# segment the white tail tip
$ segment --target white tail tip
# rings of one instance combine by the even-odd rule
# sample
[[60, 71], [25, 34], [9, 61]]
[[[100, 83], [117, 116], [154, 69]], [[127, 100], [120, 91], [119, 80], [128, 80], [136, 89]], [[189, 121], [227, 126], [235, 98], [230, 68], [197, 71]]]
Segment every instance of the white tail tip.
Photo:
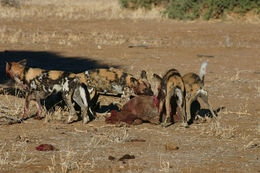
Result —
[[201, 80], [204, 80], [204, 77], [206, 73], [206, 68], [208, 64], [207, 62], [203, 62], [200, 69], [200, 74], [199, 75]]

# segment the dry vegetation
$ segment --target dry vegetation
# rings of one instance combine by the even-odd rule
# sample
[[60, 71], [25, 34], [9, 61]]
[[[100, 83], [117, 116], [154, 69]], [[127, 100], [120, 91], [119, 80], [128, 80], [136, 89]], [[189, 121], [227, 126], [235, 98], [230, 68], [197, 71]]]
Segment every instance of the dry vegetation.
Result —
[[[198, 72], [201, 62], [205, 60], [209, 62], [206, 77], [206, 86], [209, 91], [209, 98], [215, 110], [219, 108], [218, 117], [216, 121], [208, 117], [200, 118], [187, 129], [174, 125], [168, 128], [147, 124], [136, 126], [128, 126], [124, 124], [110, 125], [104, 123], [104, 114], [100, 114], [96, 120], [84, 126], [79, 122], [71, 124], [65, 124], [68, 112], [55, 104], [54, 111], [46, 111], [44, 120], [39, 121], [31, 118], [20, 124], [5, 125], [22, 115], [24, 101], [17, 89], [12, 95], [1, 90], [0, 99], [0, 172], [141, 172], [260, 172], [260, 112], [259, 105], [260, 101], [259, 54], [260, 47], [259, 22], [253, 18], [243, 21], [178, 22], [161, 18], [160, 9], [155, 9], [147, 11], [140, 9], [136, 11], [121, 9], [116, 0], [80, 0], [76, 1], [68, 0], [59, 1], [55, 0], [21, 0], [18, 7], [0, 6], [0, 63], [1, 72], [0, 81], [4, 77], [4, 60], [28, 58], [28, 62], [35, 66], [74, 70], [97, 67], [101, 64], [119, 66], [137, 77], [142, 69], [147, 70], [152, 85], [155, 91], [156, 83], [151, 77], [151, 73], [163, 74], [165, 70], [173, 67], [179, 69], [182, 74], [189, 72]], [[43, 143], [51, 144], [58, 150], [42, 152], [38, 151], [34, 148]], [[119, 98], [102, 97], [102, 105], [107, 105]], [[123, 161], [118, 160], [125, 154], [134, 155], [136, 158]], [[35, 107], [33, 102], [30, 106], [30, 115], [35, 113]], [[89, 66], [82, 67], [83, 62], [94, 63]], [[52, 59], [48, 59], [48, 55], [52, 55]], [[137, 46], [132, 49], [128, 46]]]
[[160, 19], [161, 15], [160, 13], [160, 9], [154, 9], [150, 11], [146, 11], [141, 9], [136, 11], [128, 10], [122, 10], [117, 0], [106, 0], [108, 1], [100, 0], [94, 0], [96, 1], [88, 0], [80, 0], [76, 1], [68, 0], [61, 1], [57, 0], [48, 0], [44, 1], [38, 0], [34, 0], [30, 1], [22, 0], [17, 7], [11, 8], [9, 6], [0, 8], [4, 9], [0, 11], [0, 18], [17, 20], [21, 19], [26, 20], [26, 18], [31, 17], [42, 19], [46, 19], [50, 20], [54, 18], [58, 18], [60, 20], [79, 20], [102, 19], [109, 19], [107, 20], [116, 19], [121, 19], [125, 18], [134, 19]]

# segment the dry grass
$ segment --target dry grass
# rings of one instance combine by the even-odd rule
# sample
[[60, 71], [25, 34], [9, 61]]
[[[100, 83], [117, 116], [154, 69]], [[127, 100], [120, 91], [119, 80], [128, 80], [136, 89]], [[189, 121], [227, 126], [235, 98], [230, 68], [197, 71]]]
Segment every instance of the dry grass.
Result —
[[59, 157], [57, 159], [56, 157], [58, 156], [54, 155], [51, 158], [51, 165], [49, 166], [48, 167], [49, 172], [53, 173], [57, 172], [66, 173], [72, 171], [80, 172], [84, 172], [86, 168], [90, 165], [90, 163], [81, 161], [80, 162], [78, 157], [77, 159], [77, 153], [70, 148], [70, 146], [68, 146], [66, 150], [59, 153]]
[[22, 100], [22, 99], [17, 98], [16, 95], [18, 95], [18, 93], [16, 93], [15, 96], [12, 96], [5, 94], [0, 96], [3, 97], [0, 100], [0, 116], [13, 116], [17, 118], [18, 118], [22, 115], [23, 111], [23, 109], [24, 105], [20, 103], [24, 102]]
[[16, 19], [24, 19], [34, 17], [32, 18], [46, 19], [50, 20], [51, 19], [57, 18], [61, 20], [71, 20], [80, 19], [84, 20], [93, 19], [121, 19], [125, 18], [136, 19], [160, 19], [161, 15], [160, 13], [161, 9], [153, 9], [149, 11], [142, 9], [134, 11], [122, 9], [119, 4], [118, 0], [77, 0], [79, 1], [67, 0], [62, 1], [58, 0], [48, 0], [44, 1], [36, 0], [29, 1], [21, 1], [20, 8], [1, 7], [0, 16], [1, 18], [18, 20]]
[[[99, 159], [94, 156], [98, 149], [99, 151], [118, 143], [123, 143], [127, 141], [129, 136], [128, 132], [126, 128], [122, 128], [118, 129], [117, 127], [107, 126], [111, 128], [108, 129], [105, 125], [103, 128], [99, 129], [100, 132], [94, 135], [89, 138], [87, 143], [83, 145], [85, 147], [84, 151], [78, 151], [72, 148], [73, 144], [67, 144], [67, 147], [63, 150], [59, 151], [59, 155], [55, 155], [55, 153], [51, 158], [51, 164], [48, 168], [50, 172], [60, 172], [64, 173], [71, 172], [71, 171], [81, 173], [81, 172], [85, 172], [96, 167], [96, 163]], [[75, 129], [76, 133], [81, 133], [85, 134], [90, 133], [89, 131], [77, 130]]]
[[162, 159], [162, 157], [160, 154], [159, 159], [160, 167], [159, 171], [161, 172], [165, 172], [166, 173], [170, 172], [170, 162]]
[[[28, 147], [26, 143], [26, 141], [22, 142], [17, 142], [12, 144], [11, 149], [10, 146], [7, 146], [7, 143], [2, 143], [0, 148], [0, 168], [3, 168], [8, 165], [12, 165], [13, 167], [17, 167], [21, 165], [31, 164], [37, 159], [33, 158], [30, 158], [30, 156], [28, 156]], [[22, 151], [21, 149], [22, 147]]]

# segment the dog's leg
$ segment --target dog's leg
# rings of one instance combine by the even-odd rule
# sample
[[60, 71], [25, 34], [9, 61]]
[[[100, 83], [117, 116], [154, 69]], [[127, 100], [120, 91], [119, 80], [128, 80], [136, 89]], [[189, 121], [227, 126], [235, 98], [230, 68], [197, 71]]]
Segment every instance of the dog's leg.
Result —
[[177, 104], [180, 109], [181, 115], [183, 118], [183, 125], [184, 127], [188, 127], [187, 119], [186, 108], [186, 100], [185, 100], [183, 92], [180, 90], [182, 89], [176, 88], [175, 91], [177, 98], [178, 96], [177, 103]]
[[186, 107], [187, 117], [187, 121], [190, 121], [191, 119], [191, 110], [190, 112], [191, 107], [192, 99], [186, 99]]
[[154, 118], [160, 120], [160, 117], [163, 123], [165, 121], [163, 120], [167, 117], [164, 116], [166, 116], [163, 111], [165, 103], [165, 100], [161, 100], [159, 104], [158, 113], [158, 115]]
[[[73, 100], [80, 106], [81, 110], [81, 117], [82, 119], [85, 115], [86, 113], [85, 109], [86, 111], [84, 103], [82, 101], [80, 94], [79, 88], [76, 88], [74, 91], [73, 96]], [[78, 121], [80, 118], [80, 116], [78, 116]]]
[[197, 99], [197, 93], [192, 92], [191, 96], [186, 99], [186, 108], [187, 118], [187, 122], [192, 121], [191, 109], [191, 105], [193, 102], [193, 101]]
[[[91, 92], [90, 93], [88, 89], [88, 91], [90, 96], [90, 105], [89, 105], [92, 111], [93, 109], [95, 113], [99, 108], [100, 106], [100, 103], [98, 101], [99, 97], [99, 93], [95, 90]], [[95, 115], [93, 115], [93, 118], [95, 118]]]
[[69, 109], [69, 114], [68, 123], [72, 122], [71, 121], [71, 120], [76, 113], [76, 112], [71, 100], [73, 91], [68, 91], [70, 92], [63, 92], [62, 95], [63, 99], [68, 107]]
[[30, 100], [29, 99], [29, 95], [30, 94], [26, 93], [25, 100], [24, 111], [22, 119], [25, 119], [27, 117], [29, 105]]
[[83, 122], [84, 124], [88, 122], [90, 119], [88, 115], [88, 109], [90, 109], [89, 104], [89, 100], [90, 100], [86, 93], [86, 89], [85, 91], [84, 88], [80, 86], [78, 89], [79, 95], [77, 99], [74, 101], [78, 100], [78, 102], [76, 102], [80, 105], [81, 109], [81, 112], [83, 120]]
[[40, 97], [38, 92], [35, 92], [35, 96], [37, 104], [37, 110], [38, 110], [36, 119], [40, 120], [41, 118], [42, 111], [42, 107], [40, 101]]
[[168, 93], [166, 94], [165, 103], [166, 112], [166, 116], [164, 120], [163, 126], [166, 127], [170, 125], [171, 124], [173, 123], [171, 122], [167, 122], [170, 121], [171, 118], [170, 101], [174, 93], [174, 89], [170, 87], [167, 91]]
[[208, 98], [208, 94], [207, 90], [203, 89], [198, 90], [200, 91], [200, 96], [202, 100], [206, 103], [214, 119], [216, 119], [216, 116], [210, 103], [209, 102]]

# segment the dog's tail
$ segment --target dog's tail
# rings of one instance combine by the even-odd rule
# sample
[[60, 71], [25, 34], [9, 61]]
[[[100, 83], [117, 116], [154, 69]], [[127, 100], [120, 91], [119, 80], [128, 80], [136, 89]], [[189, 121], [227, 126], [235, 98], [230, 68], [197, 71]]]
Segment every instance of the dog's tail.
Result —
[[203, 62], [201, 66], [199, 76], [202, 81], [203, 85], [204, 83], [204, 79], [206, 72], [206, 68], [208, 64], [207, 62]]
[[176, 95], [178, 98], [177, 102], [178, 106], [182, 107], [184, 100], [184, 94], [180, 88], [175, 88], [175, 91]]

